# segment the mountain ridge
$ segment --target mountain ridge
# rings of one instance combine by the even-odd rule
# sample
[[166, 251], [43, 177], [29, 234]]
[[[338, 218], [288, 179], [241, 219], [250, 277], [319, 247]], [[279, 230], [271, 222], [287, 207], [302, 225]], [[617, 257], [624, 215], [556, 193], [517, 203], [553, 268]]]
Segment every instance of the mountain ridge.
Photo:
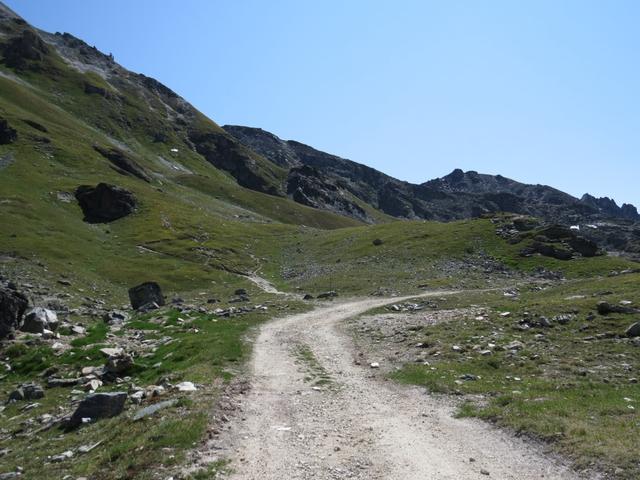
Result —
[[[386, 213], [396, 217], [447, 220], [472, 217], [501, 210], [550, 217], [549, 212], [545, 212], [547, 204], [552, 206], [552, 219], [568, 222], [609, 217], [637, 221], [640, 217], [635, 206], [628, 204], [618, 205], [608, 197], [596, 198], [588, 194], [579, 199], [550, 186], [525, 184], [499, 175], [491, 175], [455, 169], [448, 175], [418, 184], [402, 181], [366, 165], [323, 152], [295, 140], [283, 140], [264, 129], [225, 124], [222, 128], [234, 136], [241, 142], [274, 163], [286, 168], [293, 168], [306, 165], [325, 170], [329, 175], [342, 181], [345, 188], [358, 197]], [[446, 205], [454, 201], [458, 204], [447, 211]], [[566, 211], [560, 211], [559, 205]]]

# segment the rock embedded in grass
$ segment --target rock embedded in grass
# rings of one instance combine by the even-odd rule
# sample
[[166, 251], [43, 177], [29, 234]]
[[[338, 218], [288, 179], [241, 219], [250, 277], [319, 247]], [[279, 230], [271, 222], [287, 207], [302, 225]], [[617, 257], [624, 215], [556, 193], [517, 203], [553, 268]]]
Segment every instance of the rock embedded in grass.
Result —
[[68, 430], [76, 428], [82, 424], [100, 419], [113, 417], [119, 415], [123, 410], [128, 395], [124, 392], [111, 392], [107, 393], [96, 393], [88, 395], [79, 405], [65, 426]]
[[608, 302], [604, 301], [600, 301], [597, 305], [597, 310], [600, 315], [607, 315], [611, 313], [621, 313], [623, 314], [636, 313], [640, 312], [640, 310], [636, 309], [632, 307], [620, 305], [613, 305]]
[[35, 383], [25, 383], [20, 386], [10, 393], [9, 397], [9, 401], [36, 400], [44, 397], [44, 391], [41, 386]]
[[160, 287], [158, 283], [150, 281], [151, 282], [145, 282], [134, 287], [130, 288], [128, 292], [132, 307], [135, 310], [139, 310], [149, 305], [156, 304], [157, 306], [161, 306], [165, 305], [165, 300]]
[[77, 200], [84, 214], [84, 221], [91, 223], [108, 223], [126, 216], [134, 212], [137, 207], [137, 202], [133, 193], [123, 188], [113, 185], [104, 183], [100, 183], [96, 186], [82, 185], [77, 188], [75, 194]]
[[640, 337], [640, 321], [635, 323], [628, 327], [626, 331], [626, 335], [629, 337]]

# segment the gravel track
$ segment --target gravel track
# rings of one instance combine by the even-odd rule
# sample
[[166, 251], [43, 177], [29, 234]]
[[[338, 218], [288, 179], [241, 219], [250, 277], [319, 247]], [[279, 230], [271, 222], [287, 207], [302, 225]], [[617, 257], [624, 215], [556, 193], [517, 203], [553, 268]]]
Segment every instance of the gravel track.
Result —
[[[398, 385], [382, 379], [367, 365], [356, 365], [350, 336], [339, 327], [343, 321], [373, 308], [405, 300], [400, 298], [354, 300], [320, 307], [312, 312], [274, 320], [263, 326], [256, 340], [251, 365], [251, 390], [241, 401], [241, 415], [231, 419], [231, 427], [217, 440], [215, 449], [208, 457], [231, 459], [232, 479], [254, 480], [313, 479], [374, 479], [407, 480], [418, 479], [459, 480], [488, 478], [501, 479], [582, 479], [558, 460], [544, 455], [539, 444], [519, 439], [486, 423], [471, 419], [453, 419], [454, 406], [445, 398], [428, 395], [424, 389]], [[300, 346], [313, 352], [315, 371], [321, 370], [331, 378], [331, 383], [314, 386], [310, 368], [299, 356]], [[438, 291], [423, 296], [459, 293]]]

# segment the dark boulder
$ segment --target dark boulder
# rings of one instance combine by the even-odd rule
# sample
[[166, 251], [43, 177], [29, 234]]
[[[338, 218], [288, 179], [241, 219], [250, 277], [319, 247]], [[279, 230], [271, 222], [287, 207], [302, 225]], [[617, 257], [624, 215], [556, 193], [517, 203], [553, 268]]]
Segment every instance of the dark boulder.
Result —
[[25, 312], [28, 306], [28, 300], [24, 295], [10, 288], [0, 288], [0, 339], [4, 338], [11, 334], [14, 330], [20, 326]]
[[313, 295], [309, 294], [305, 294], [303, 298], [303, 300], [312, 300], [314, 299]]
[[611, 304], [605, 301], [600, 301], [597, 305], [597, 310], [600, 315], [607, 315], [611, 313], [631, 314], [640, 312], [638, 309], [632, 307], [620, 305]]
[[138, 310], [148, 305], [155, 304], [162, 307], [165, 303], [160, 286], [155, 282], [146, 282], [131, 288], [128, 292], [132, 307], [134, 310]]
[[111, 162], [113, 168], [119, 173], [136, 177], [147, 182], [150, 182], [150, 178], [142, 166], [141, 166], [126, 153], [124, 151], [114, 148], [105, 148], [95, 144], [93, 147], [98, 153]]
[[27, 401], [40, 399], [44, 397], [44, 392], [43, 388], [39, 385], [35, 383], [25, 383], [20, 386], [10, 393], [9, 397], [9, 401], [18, 401], [27, 400]]
[[84, 220], [89, 223], [107, 223], [131, 214], [136, 209], [137, 203], [134, 195], [126, 189], [105, 183], [101, 183], [94, 187], [83, 185], [76, 189], [75, 195], [85, 216]]
[[71, 429], [75, 428], [88, 421], [93, 421], [104, 418], [108, 418], [116, 416], [123, 411], [127, 395], [125, 392], [112, 392], [108, 393], [96, 393], [88, 395], [79, 405], [67, 423], [66, 428]]
[[122, 354], [109, 356], [106, 363], [105, 368], [106, 372], [114, 374], [118, 376], [128, 371], [134, 366], [134, 362], [132, 357], [129, 354], [123, 353]]
[[17, 131], [9, 125], [6, 119], [0, 119], [0, 145], [10, 144], [17, 140]]
[[627, 337], [640, 337], [640, 322], [636, 322], [627, 328], [626, 333]]
[[374, 246], [379, 246], [383, 244], [385, 242], [381, 239], [378, 238], [374, 239], [373, 242], [372, 242]]

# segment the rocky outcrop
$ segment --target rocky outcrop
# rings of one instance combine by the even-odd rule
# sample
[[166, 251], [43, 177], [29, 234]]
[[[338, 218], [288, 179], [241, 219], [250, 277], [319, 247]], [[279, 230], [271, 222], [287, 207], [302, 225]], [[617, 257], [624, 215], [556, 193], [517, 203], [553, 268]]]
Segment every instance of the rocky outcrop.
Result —
[[294, 149], [286, 142], [282, 140], [275, 135], [262, 129], [240, 126], [226, 125], [222, 128], [229, 133], [247, 147], [278, 165], [282, 167], [289, 168], [300, 166], [302, 163]]
[[24, 295], [10, 288], [0, 288], [0, 340], [12, 334], [15, 329], [19, 328], [28, 305], [28, 300]]
[[137, 203], [134, 195], [129, 191], [123, 188], [105, 183], [101, 183], [94, 187], [85, 185], [81, 186], [76, 189], [75, 196], [84, 214], [84, 220], [89, 223], [108, 223], [133, 213], [137, 207]]
[[156, 282], [146, 282], [129, 289], [128, 293], [133, 310], [139, 310], [151, 305], [162, 306], [166, 303], [160, 287]]
[[620, 207], [613, 199], [606, 197], [597, 198], [586, 193], [581, 199], [581, 202], [597, 210], [602, 214], [609, 217], [626, 219], [635, 221], [640, 220], [640, 215], [635, 206], [628, 204], [624, 204]]
[[237, 142], [230, 136], [223, 133], [192, 131], [189, 135], [189, 139], [194, 145], [197, 151], [212, 165], [231, 174], [241, 186], [261, 192], [273, 195], [282, 196], [283, 192], [278, 178], [274, 171], [269, 171], [254, 158], [251, 152]]
[[98, 153], [111, 162], [113, 168], [120, 173], [124, 175], [128, 175], [136, 177], [147, 182], [150, 182], [150, 178], [146, 171], [134, 160], [129, 155], [123, 151], [115, 148], [106, 148], [95, 144], [93, 147]]
[[49, 51], [49, 49], [42, 39], [31, 29], [26, 28], [18, 35], [5, 44], [3, 50], [4, 62], [6, 66], [18, 69], [25, 69], [33, 66], [33, 62], [39, 62], [43, 60]]
[[339, 187], [316, 169], [308, 166], [291, 168], [287, 180], [287, 192], [288, 196], [298, 203], [317, 208], [330, 211], [367, 222], [372, 222], [372, 220], [363, 208], [353, 201], [348, 198], [348, 193]]

